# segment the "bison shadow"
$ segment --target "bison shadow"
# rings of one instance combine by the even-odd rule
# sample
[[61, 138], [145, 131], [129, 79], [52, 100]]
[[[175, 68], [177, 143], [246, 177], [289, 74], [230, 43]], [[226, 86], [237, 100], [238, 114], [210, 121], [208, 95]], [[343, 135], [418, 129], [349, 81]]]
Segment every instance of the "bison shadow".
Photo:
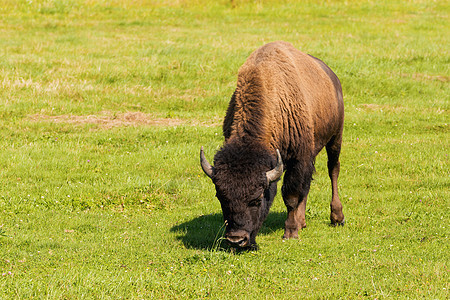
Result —
[[[178, 240], [182, 241], [186, 248], [195, 249], [210, 250], [226, 247], [226, 243], [221, 243], [221, 237], [223, 236], [225, 228], [222, 213], [213, 213], [215, 214], [202, 215], [191, 220], [174, 226], [170, 230], [170, 232], [175, 233]], [[286, 212], [274, 212], [269, 214], [262, 227], [258, 235], [265, 235], [284, 228], [284, 223], [286, 216]]]

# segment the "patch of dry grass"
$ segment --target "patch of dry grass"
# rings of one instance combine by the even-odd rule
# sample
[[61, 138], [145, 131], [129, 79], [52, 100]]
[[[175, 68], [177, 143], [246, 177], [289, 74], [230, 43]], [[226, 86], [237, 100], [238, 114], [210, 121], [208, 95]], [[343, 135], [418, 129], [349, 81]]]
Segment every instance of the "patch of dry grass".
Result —
[[28, 121], [39, 122], [66, 123], [66, 124], [79, 125], [91, 124], [96, 125], [101, 129], [109, 129], [114, 127], [131, 126], [198, 126], [210, 127], [211, 126], [218, 126], [221, 124], [216, 120], [211, 120], [208, 122], [202, 122], [191, 119], [187, 120], [176, 118], [158, 118], [151, 114], [139, 112], [133, 112], [117, 113], [109, 111], [102, 111], [97, 114], [85, 115], [53, 115], [33, 114], [28, 116]]

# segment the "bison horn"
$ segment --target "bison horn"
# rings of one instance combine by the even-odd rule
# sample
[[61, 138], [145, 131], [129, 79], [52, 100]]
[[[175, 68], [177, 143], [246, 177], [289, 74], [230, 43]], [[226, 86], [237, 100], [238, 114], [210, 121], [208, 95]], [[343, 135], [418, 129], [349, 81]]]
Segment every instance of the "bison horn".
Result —
[[200, 158], [201, 166], [204, 172], [208, 177], [212, 178], [214, 171], [214, 167], [208, 162], [206, 158], [203, 149], [203, 145], [201, 148], [200, 154]]
[[266, 173], [266, 177], [269, 184], [272, 182], [277, 181], [281, 176], [283, 172], [283, 164], [281, 156], [279, 151], [278, 149], [276, 150], [277, 154], [277, 164], [275, 168], [267, 172]]

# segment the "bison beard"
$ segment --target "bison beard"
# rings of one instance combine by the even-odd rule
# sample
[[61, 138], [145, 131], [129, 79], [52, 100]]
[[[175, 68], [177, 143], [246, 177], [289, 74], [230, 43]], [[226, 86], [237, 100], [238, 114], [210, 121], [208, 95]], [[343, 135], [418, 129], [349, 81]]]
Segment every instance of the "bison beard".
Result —
[[328, 168], [332, 186], [331, 212], [330, 217], [332, 224], [344, 224], [342, 205], [338, 197], [337, 180], [339, 173], [339, 156], [341, 147], [344, 113], [341, 85], [335, 74], [321, 60], [300, 52], [287, 42], [274, 42], [261, 47], [251, 54], [239, 71], [237, 86], [231, 99], [223, 125], [225, 141], [223, 147], [215, 154], [213, 167], [206, 159], [202, 148], [200, 154], [202, 168], [215, 184], [216, 195], [221, 204], [224, 218], [227, 224], [225, 236], [230, 243], [239, 247], [256, 247], [256, 236], [268, 214], [277, 190], [277, 182], [286, 169], [281, 193], [288, 212], [285, 228], [284, 238], [298, 238], [298, 231], [306, 226], [305, 217], [306, 201], [314, 171], [315, 156], [326, 146], [328, 157]]

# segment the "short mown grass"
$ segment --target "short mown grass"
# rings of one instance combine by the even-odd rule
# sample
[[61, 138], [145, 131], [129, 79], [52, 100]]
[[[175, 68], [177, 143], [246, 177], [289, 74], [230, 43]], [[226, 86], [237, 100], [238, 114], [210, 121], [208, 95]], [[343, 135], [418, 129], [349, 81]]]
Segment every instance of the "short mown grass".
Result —
[[[448, 3], [444, 1], [243, 1], [150, 1], [54, 0], [22, 1], [5, 0], [0, 9], [0, 299], [50, 298], [55, 299], [123, 298], [132, 299], [234, 298], [317, 299], [369, 299], [400, 298], [449, 299], [449, 217], [450, 201], [449, 158], [449, 100]], [[198, 153], [202, 144], [210, 161], [223, 142], [220, 124], [236, 82], [237, 70], [251, 52], [263, 44], [275, 40], [287, 40], [300, 49], [324, 60], [342, 80], [346, 114], [339, 186], [347, 222], [345, 227], [329, 226], [329, 202], [331, 194], [324, 152], [318, 156], [307, 209], [307, 226], [297, 240], [282, 241], [285, 207], [279, 194], [258, 238], [259, 251], [237, 253], [221, 242], [223, 220], [212, 182], [200, 171]]]

